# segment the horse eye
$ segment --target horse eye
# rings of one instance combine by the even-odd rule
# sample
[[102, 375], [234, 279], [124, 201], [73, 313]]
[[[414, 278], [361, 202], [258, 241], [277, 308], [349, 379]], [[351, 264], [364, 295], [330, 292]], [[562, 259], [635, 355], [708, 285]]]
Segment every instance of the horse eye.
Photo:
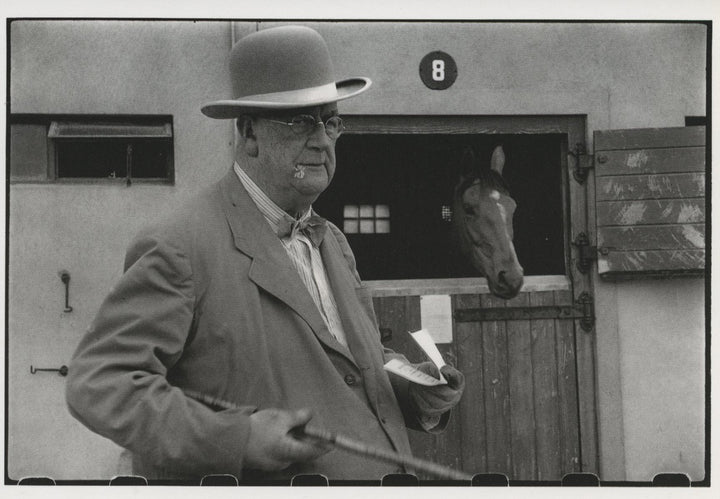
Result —
[[475, 215], [473, 207], [470, 205], [464, 205], [463, 208], [466, 215]]

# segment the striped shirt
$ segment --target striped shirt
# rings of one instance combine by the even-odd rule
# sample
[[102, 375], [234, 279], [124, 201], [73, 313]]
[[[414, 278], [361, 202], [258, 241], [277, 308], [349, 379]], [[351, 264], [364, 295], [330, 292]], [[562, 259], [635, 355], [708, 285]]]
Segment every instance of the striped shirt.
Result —
[[[339, 314], [336, 302], [332, 293], [319, 249], [303, 234], [293, 225], [293, 230], [289, 236], [280, 239], [292, 263], [312, 298], [333, 337], [347, 348], [347, 338]], [[292, 224], [296, 221], [267, 196], [241, 168], [236, 162], [233, 168], [240, 181], [271, 227], [274, 233], [278, 234], [281, 220], [285, 219]], [[303, 221], [312, 215], [312, 208], [308, 210], [298, 221]]]

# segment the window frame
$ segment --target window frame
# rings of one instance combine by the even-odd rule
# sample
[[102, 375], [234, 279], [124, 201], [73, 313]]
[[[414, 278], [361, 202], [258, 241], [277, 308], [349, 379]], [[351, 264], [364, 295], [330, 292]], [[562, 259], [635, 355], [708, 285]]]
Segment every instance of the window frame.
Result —
[[[8, 162], [7, 177], [9, 184], [76, 184], [123, 185], [142, 184], [175, 185], [175, 137], [173, 115], [101, 114], [11, 114], [9, 120], [10, 127], [17, 125], [31, 125], [44, 126], [46, 130], [45, 134], [47, 154], [47, 162], [44, 179], [17, 178], [13, 176], [12, 165]], [[150, 178], [127, 176], [113, 178], [109, 177], [62, 177], [58, 175], [57, 141], [88, 141], [95, 142], [103, 140], [150, 140], [154, 138], [169, 141], [166, 176]], [[137, 133], [113, 134], [114, 133], [79, 135], [63, 135], [53, 134], [52, 126], [58, 124], [100, 129], [104, 126], [110, 131], [113, 126], [130, 128], [135, 127], [162, 127], [165, 135], [157, 135]]]
[[[343, 114], [344, 134], [560, 134], [568, 138], [562, 147], [561, 162], [562, 172], [563, 242], [566, 273], [561, 275], [526, 276], [523, 291], [548, 291], [571, 290], [574, 270], [572, 259], [572, 228], [568, 162], [569, 146], [573, 148], [576, 142], [585, 142], [587, 115], [543, 115], [515, 116], [487, 115], [367, 115]], [[486, 278], [479, 278], [436, 279], [365, 280], [364, 284], [376, 297], [445, 294], [490, 294]]]

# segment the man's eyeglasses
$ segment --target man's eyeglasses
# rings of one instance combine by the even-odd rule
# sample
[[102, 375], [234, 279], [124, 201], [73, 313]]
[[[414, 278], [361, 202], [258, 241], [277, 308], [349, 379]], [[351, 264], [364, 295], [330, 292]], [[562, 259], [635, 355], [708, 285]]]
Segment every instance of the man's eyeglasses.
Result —
[[314, 116], [303, 114], [292, 117], [289, 121], [282, 121], [265, 118], [269, 121], [289, 126], [294, 133], [298, 135], [310, 134], [320, 122], [324, 124], [325, 131], [329, 138], [334, 140], [338, 138], [345, 129], [342, 119], [338, 116], [331, 116], [324, 121], [318, 121]]

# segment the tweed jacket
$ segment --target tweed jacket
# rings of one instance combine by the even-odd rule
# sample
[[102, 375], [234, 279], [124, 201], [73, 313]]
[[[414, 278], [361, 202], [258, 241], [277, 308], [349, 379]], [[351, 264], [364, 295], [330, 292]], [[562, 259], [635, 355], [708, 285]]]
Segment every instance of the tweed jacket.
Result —
[[[348, 340], [348, 349], [333, 339], [308, 291], [303, 285], [281, 243], [231, 170], [224, 178], [161, 223], [149, 227], [136, 237], [127, 252], [124, 274], [108, 296], [74, 354], [67, 381], [67, 401], [71, 413], [87, 427], [133, 452], [135, 472], [148, 478], [193, 478], [222, 473], [266, 479], [284, 479], [299, 473], [321, 473], [331, 479], [376, 480], [403, 468], [334, 450], [310, 463], [298, 463], [277, 474], [249, 472], [243, 468], [244, 449], [249, 435], [249, 414], [265, 408], [299, 409], [308, 406], [313, 412], [312, 424], [386, 450], [410, 454], [406, 426], [419, 428], [408, 400], [408, 383], [383, 371], [383, 364], [395, 354], [381, 346], [369, 291], [362, 287], [351, 251], [343, 235], [332, 223], [319, 247]], [[188, 396], [191, 392], [233, 403], [233, 409], [214, 407]]]

